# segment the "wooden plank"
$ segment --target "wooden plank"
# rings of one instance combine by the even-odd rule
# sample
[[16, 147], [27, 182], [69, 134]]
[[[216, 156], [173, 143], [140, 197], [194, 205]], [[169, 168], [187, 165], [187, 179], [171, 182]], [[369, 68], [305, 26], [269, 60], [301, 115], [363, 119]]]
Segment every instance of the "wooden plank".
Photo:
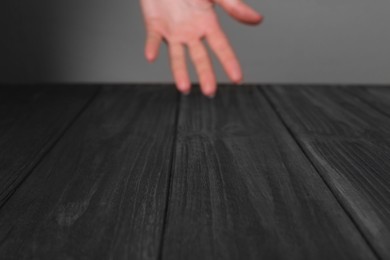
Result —
[[355, 96], [368, 105], [386, 115], [390, 116], [390, 86], [386, 87], [385, 86], [379, 87], [370, 87], [364, 86], [366, 87], [352, 88], [346, 89], [350, 94]]
[[3, 85], [0, 88], [0, 204], [0, 208], [4, 203], [14, 192], [20, 184], [29, 174], [34, 167], [44, 155], [53, 145], [71, 123], [85, 107], [96, 93], [98, 88], [90, 86], [85, 86], [81, 87], [77, 86], [44, 85], [13, 85], [9, 86]]
[[18, 259], [156, 259], [159, 253], [165, 210], [176, 117], [177, 95], [173, 87], [151, 86], [113, 86], [104, 88], [96, 99], [61, 139], [56, 146], [38, 166], [32, 174], [4, 206], [0, 218], [0, 255], [6, 255]]
[[[373, 108], [354, 95], [348, 94], [359, 90], [354, 88], [348, 89], [341, 87], [320, 86], [314, 87], [272, 87], [264, 89], [278, 112], [317, 168], [335, 195], [381, 258], [390, 260], [390, 118], [383, 113]], [[384, 88], [380, 91], [388, 92]]]
[[370, 248], [306, 157], [281, 123], [261, 93], [253, 86], [232, 87], [222, 86], [215, 100], [210, 100], [200, 95], [199, 90], [181, 100], [175, 156], [162, 259], [376, 259]]

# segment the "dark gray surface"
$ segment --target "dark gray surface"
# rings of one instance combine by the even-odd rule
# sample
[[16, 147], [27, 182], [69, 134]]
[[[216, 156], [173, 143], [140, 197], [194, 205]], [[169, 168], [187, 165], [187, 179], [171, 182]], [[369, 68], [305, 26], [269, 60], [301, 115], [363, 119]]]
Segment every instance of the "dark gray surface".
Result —
[[[101, 90], [60, 135], [50, 118], [65, 119], [92, 93], [82, 86], [67, 86], [66, 91], [48, 95], [32, 88], [7, 98], [0, 94], [1, 140], [2, 164], [34, 165], [28, 176], [21, 179], [0, 210], [0, 259], [7, 259], [250, 259], [389, 259], [390, 162], [389, 153], [390, 120], [388, 101], [390, 88], [349, 88], [330, 86], [222, 86], [215, 99], [208, 99], [200, 94], [198, 86], [190, 96], [180, 96], [172, 85], [100, 85]], [[42, 153], [42, 142], [49, 136], [58, 136], [54, 143]], [[19, 176], [24, 170], [12, 167], [0, 174]], [[39, 161], [30, 154], [35, 152], [42, 157]]]
[[[340, 202], [365, 235], [382, 259], [390, 259], [390, 116], [382, 112], [389, 112], [390, 96], [390, 88], [354, 88], [349, 89], [324, 86], [314, 89], [309, 86], [284, 87], [270, 86], [265, 89], [281, 117], [319, 171]], [[361, 100], [369, 100], [368, 103]]]
[[379, 88], [370, 87], [372, 88], [363, 87], [351, 89], [348, 91], [350, 95], [354, 96], [359, 99], [360, 99], [360, 101], [365, 103], [372, 108], [386, 115], [390, 116], [390, 85], [386, 86], [388, 87], [382, 88], [383, 87]]
[[262, 94], [256, 87], [233, 87], [222, 87], [215, 100], [209, 100], [198, 93], [181, 99], [176, 148], [175, 166], [173, 172], [164, 243], [163, 259], [368, 259], [375, 259], [366, 243], [311, 164], [282, 124]]
[[57, 86], [0, 86], [0, 202], [0, 208], [30, 173], [31, 171], [58, 140], [61, 136], [88, 104], [99, 89], [95, 86]]
[[168, 187], [168, 176], [170, 171], [176, 115], [177, 95], [172, 88], [150, 87], [116, 87], [104, 88], [99, 95], [61, 139], [55, 147], [34, 170], [31, 175], [3, 207], [0, 212], [0, 259], [156, 259], [159, 254], [166, 203], [166, 195]]

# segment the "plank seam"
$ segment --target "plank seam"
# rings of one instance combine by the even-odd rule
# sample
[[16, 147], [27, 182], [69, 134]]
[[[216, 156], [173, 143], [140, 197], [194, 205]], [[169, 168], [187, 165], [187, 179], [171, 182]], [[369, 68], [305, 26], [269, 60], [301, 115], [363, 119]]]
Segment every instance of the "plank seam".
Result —
[[177, 96], [176, 101], [177, 104], [175, 113], [174, 126], [174, 130], [172, 143], [171, 158], [169, 166], [170, 171], [169, 171], [167, 183], [168, 189], [167, 188], [166, 200], [163, 218], [162, 233], [161, 231], [160, 245], [158, 250], [158, 254], [157, 259], [160, 260], [163, 258], [163, 252], [166, 232], [166, 228], [168, 219], [169, 208], [171, 197], [172, 190], [173, 174], [175, 165], [176, 151], [177, 138], [178, 132], [178, 127], [180, 112], [181, 95], [180, 93], [176, 93]]
[[279, 120], [286, 129], [292, 139], [293, 139], [309, 162], [313, 167], [321, 179], [333, 196], [337, 202], [346, 214], [362, 237], [363, 239], [371, 250], [375, 257], [380, 260], [382, 259], [371, 243], [352, 216], [349, 212], [344, 206], [342, 202], [336, 194], [334, 194], [333, 190], [330, 185], [323, 176], [318, 168], [315, 164], [311, 157], [308, 153], [292, 130], [288, 125], [283, 119], [283, 118], [277, 109], [275, 104], [274, 104], [266, 91], [263, 86], [256, 86], [263, 95], [270, 106], [277, 116]]
[[97, 88], [94, 93], [87, 101], [82, 107], [79, 112], [75, 115], [63, 129], [55, 140], [50, 144], [48, 146], [44, 152], [42, 154], [31, 167], [31, 168], [28, 172], [21, 180], [7, 195], [1, 203], [0, 206], [0, 211], [1, 211], [5, 204], [9, 201], [12, 196], [18, 189], [27, 179], [38, 166], [54, 148], [66, 133], [74, 124], [77, 120], [84, 112], [90, 105], [100, 92], [101, 88], [101, 86], [97, 86]]

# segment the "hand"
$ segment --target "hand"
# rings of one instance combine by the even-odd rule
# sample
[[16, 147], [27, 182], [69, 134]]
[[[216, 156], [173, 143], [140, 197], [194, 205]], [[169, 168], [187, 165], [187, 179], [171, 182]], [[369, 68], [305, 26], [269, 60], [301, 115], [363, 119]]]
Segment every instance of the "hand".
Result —
[[213, 97], [217, 91], [216, 79], [206, 47], [201, 43], [205, 36], [210, 47], [215, 53], [222, 64], [224, 69], [231, 81], [239, 84], [242, 79], [242, 74], [240, 66], [235, 54], [219, 24], [214, 8], [214, 3], [218, 4], [235, 19], [243, 23], [254, 25], [260, 23], [262, 19], [261, 15], [240, 0], [141, 0], [141, 4], [147, 33], [145, 52], [146, 59], [151, 63], [157, 58], [161, 41], [163, 41], [169, 45], [169, 52], [171, 69], [176, 83], [177, 89], [183, 93], [190, 93], [191, 84], [186, 66], [185, 55], [185, 45], [189, 50], [191, 59], [195, 66], [198, 75], [202, 93], [207, 96]]

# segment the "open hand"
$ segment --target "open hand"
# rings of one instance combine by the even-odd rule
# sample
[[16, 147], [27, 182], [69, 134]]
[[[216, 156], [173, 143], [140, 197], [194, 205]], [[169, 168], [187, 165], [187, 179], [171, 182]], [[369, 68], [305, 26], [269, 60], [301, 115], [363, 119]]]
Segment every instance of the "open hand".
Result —
[[178, 90], [185, 94], [190, 92], [191, 84], [187, 70], [185, 58], [185, 46], [189, 51], [191, 59], [195, 66], [198, 75], [202, 93], [207, 96], [213, 97], [217, 91], [216, 79], [207, 50], [202, 41], [205, 37], [209, 46], [215, 53], [222, 64], [224, 69], [231, 81], [238, 83], [242, 80], [242, 72], [238, 61], [235, 54], [219, 24], [214, 8], [214, 3], [218, 4], [235, 19], [243, 23], [253, 25], [260, 23], [262, 19], [261, 15], [240, 0], [140, 0], [147, 32], [147, 36], [145, 50], [145, 57], [150, 62], [154, 61], [158, 55], [160, 45], [162, 41], [168, 44], [171, 68]]

